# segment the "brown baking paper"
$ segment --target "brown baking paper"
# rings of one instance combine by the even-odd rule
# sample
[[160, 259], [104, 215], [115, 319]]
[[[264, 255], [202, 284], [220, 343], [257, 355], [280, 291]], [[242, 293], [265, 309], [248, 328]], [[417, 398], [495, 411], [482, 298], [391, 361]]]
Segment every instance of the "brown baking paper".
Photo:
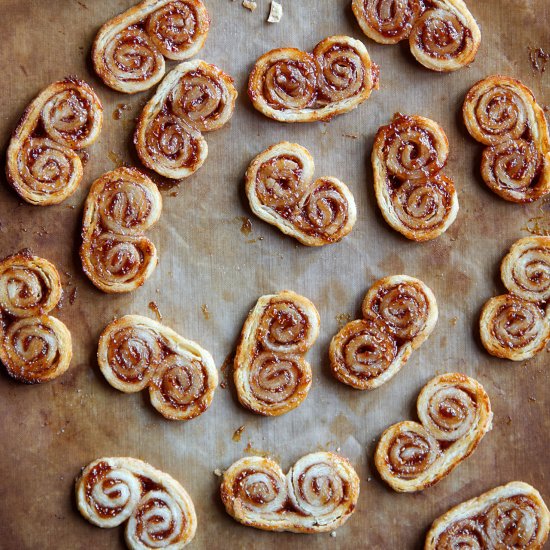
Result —
[[[66, 290], [63, 305], [54, 312], [71, 330], [75, 352], [71, 368], [60, 380], [28, 388], [0, 374], [0, 503], [0, 548], [123, 549], [123, 529], [101, 530], [86, 522], [77, 511], [73, 499], [73, 480], [83, 466], [99, 456], [127, 455], [142, 459], [178, 478], [194, 500], [200, 524], [191, 548], [351, 548], [394, 549], [421, 548], [430, 523], [449, 508], [495, 486], [517, 479], [534, 484], [550, 502], [548, 470], [549, 396], [548, 351], [521, 365], [490, 357], [479, 344], [478, 325], [479, 310], [487, 299], [504, 291], [498, 275], [499, 262], [514, 241], [527, 235], [534, 218], [550, 218], [550, 200], [524, 206], [505, 202], [486, 189], [478, 172], [482, 147], [468, 136], [459, 115], [463, 97], [473, 83], [493, 72], [518, 77], [532, 88], [541, 104], [550, 104], [550, 75], [533, 71], [527, 47], [550, 49], [548, 0], [469, 0], [468, 5], [482, 28], [482, 46], [473, 66], [447, 76], [430, 72], [414, 61], [406, 45], [381, 46], [363, 36], [351, 13], [350, 0], [282, 0], [285, 15], [279, 24], [268, 24], [269, 1], [260, 0], [254, 13], [242, 8], [240, 0], [206, 0], [213, 24], [200, 57], [233, 75], [240, 95], [233, 118], [224, 129], [207, 135], [210, 156], [195, 175], [163, 192], [164, 206], [160, 222], [148, 233], [159, 249], [160, 265], [143, 287], [129, 295], [111, 296], [98, 292], [83, 274], [77, 252], [83, 203], [92, 180], [123, 162], [140, 167], [132, 142], [134, 119], [154, 90], [130, 96], [110, 91], [94, 74], [89, 61], [91, 43], [101, 23], [134, 4], [132, 0], [1, 0], [0, 131], [4, 153], [12, 130], [29, 102], [50, 82], [75, 73], [93, 85], [105, 108], [105, 125], [98, 142], [90, 148], [81, 188], [61, 206], [34, 207], [22, 202], [3, 180], [0, 189], [0, 254], [4, 256], [26, 247], [57, 264]], [[280, 418], [264, 418], [248, 412], [238, 404], [231, 383], [217, 390], [211, 409], [194, 421], [166, 421], [150, 405], [147, 393], [125, 395], [111, 388], [100, 373], [95, 356], [99, 333], [114, 317], [129, 314], [155, 315], [148, 303], [155, 301], [166, 325], [210, 350], [219, 368], [231, 354], [247, 313], [260, 295], [289, 288], [312, 299], [321, 314], [321, 335], [309, 355], [314, 377], [310, 395], [299, 408]], [[277, 458], [285, 470], [302, 455], [320, 449], [341, 451], [354, 465], [361, 478], [361, 495], [355, 515], [334, 536], [269, 533], [241, 526], [226, 514], [219, 498], [220, 478], [213, 474], [244, 455], [261, 451]], [[419, 390], [435, 374], [458, 370], [478, 379], [489, 393], [495, 413], [494, 426], [471, 457], [438, 485], [415, 495], [396, 494], [383, 484], [373, 467], [374, 444], [387, 426], [402, 419], [416, 419], [415, 402]], [[355, 111], [326, 123], [284, 125], [263, 117], [253, 109], [246, 94], [246, 78], [257, 56], [275, 47], [294, 46], [310, 51], [325, 36], [342, 33], [363, 40], [381, 72], [381, 89]], [[383, 221], [374, 198], [370, 153], [375, 131], [398, 111], [432, 117], [444, 127], [451, 145], [447, 173], [455, 180], [461, 207], [457, 221], [444, 236], [423, 245], [405, 240]], [[328, 345], [341, 319], [359, 317], [361, 300], [372, 283], [382, 276], [403, 273], [420, 278], [434, 290], [441, 314], [434, 333], [393, 380], [374, 392], [358, 392], [333, 380], [328, 367]], [[255, 154], [282, 139], [307, 146], [316, 161], [316, 175], [336, 176], [349, 185], [358, 204], [358, 221], [351, 235], [338, 244], [310, 250], [252, 216], [243, 192], [243, 175]], [[243, 426], [240, 438], [232, 435]]]

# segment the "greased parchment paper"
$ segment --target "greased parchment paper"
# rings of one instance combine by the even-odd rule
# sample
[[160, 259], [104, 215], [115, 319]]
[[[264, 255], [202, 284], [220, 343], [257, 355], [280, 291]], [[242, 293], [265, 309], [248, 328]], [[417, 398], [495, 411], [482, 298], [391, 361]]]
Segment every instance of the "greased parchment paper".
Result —
[[[94, 74], [89, 61], [91, 43], [101, 23], [134, 4], [133, 0], [1, 0], [0, 129], [4, 155], [11, 132], [28, 103], [50, 82], [75, 73], [93, 85], [105, 108], [105, 125], [99, 140], [91, 149], [80, 190], [60, 206], [41, 208], [23, 204], [2, 178], [0, 190], [0, 252], [2, 256], [26, 247], [54, 262], [62, 274], [66, 298], [55, 314], [68, 325], [73, 337], [74, 356], [70, 371], [52, 383], [27, 388], [0, 374], [0, 501], [0, 548], [123, 549], [122, 529], [100, 530], [81, 518], [73, 501], [73, 482], [80, 468], [99, 456], [127, 455], [142, 459], [178, 478], [193, 498], [200, 523], [192, 548], [353, 548], [394, 549], [421, 548], [431, 522], [450, 507], [495, 486], [516, 479], [532, 483], [550, 501], [547, 455], [550, 429], [548, 351], [521, 365], [492, 358], [481, 348], [477, 331], [480, 308], [489, 297], [504, 292], [497, 268], [512, 242], [529, 234], [525, 228], [550, 219], [550, 201], [523, 206], [507, 203], [486, 189], [478, 172], [482, 147], [467, 135], [459, 113], [465, 93], [476, 80], [498, 72], [519, 78], [532, 88], [541, 104], [550, 104], [550, 75], [532, 70], [528, 47], [550, 49], [548, 0], [469, 0], [468, 5], [482, 28], [482, 44], [474, 66], [449, 75], [433, 74], [414, 61], [406, 45], [380, 46], [363, 36], [351, 13], [350, 0], [282, 0], [285, 15], [279, 24], [266, 24], [269, 1], [260, 0], [254, 13], [242, 8], [240, 0], [205, 0], [213, 21], [206, 45], [197, 57], [215, 64], [233, 76], [240, 95], [233, 118], [223, 130], [206, 135], [210, 153], [204, 166], [193, 176], [170, 189], [163, 186], [164, 209], [159, 223], [148, 233], [159, 249], [160, 265], [142, 288], [128, 295], [110, 296], [98, 292], [83, 274], [77, 254], [83, 203], [92, 180], [123, 162], [140, 166], [132, 145], [133, 121], [154, 90], [129, 97], [106, 88]], [[114, 317], [130, 313], [155, 316], [148, 303], [156, 303], [166, 324], [211, 351], [219, 368], [230, 357], [246, 315], [260, 295], [285, 288], [301, 293], [314, 301], [321, 315], [321, 334], [309, 357], [315, 375], [310, 395], [298, 409], [280, 418], [262, 418], [246, 411], [237, 402], [231, 382], [217, 390], [212, 407], [202, 416], [187, 423], [164, 420], [150, 405], [147, 393], [126, 395], [111, 388], [100, 374], [95, 357], [99, 333]], [[226, 515], [218, 495], [220, 478], [212, 473], [248, 453], [267, 453], [279, 460], [286, 471], [301, 455], [320, 449], [338, 450], [350, 459], [361, 477], [361, 495], [356, 513], [334, 536], [269, 533], [243, 527]], [[495, 413], [494, 427], [471, 458], [438, 485], [416, 495], [397, 495], [382, 483], [373, 467], [374, 444], [386, 426], [403, 419], [416, 419], [415, 402], [419, 390], [434, 374], [458, 370], [479, 379], [489, 393]], [[257, 56], [275, 47], [294, 46], [309, 50], [325, 36], [343, 33], [363, 40], [381, 72], [381, 89], [355, 111], [326, 123], [284, 125], [264, 118], [252, 108], [246, 94], [246, 78]], [[450, 142], [449, 174], [455, 181], [461, 206], [458, 220], [444, 236], [423, 245], [407, 241], [383, 222], [374, 198], [370, 153], [375, 131], [398, 111], [431, 117], [443, 125]], [[382, 276], [402, 273], [421, 278], [435, 291], [441, 315], [434, 333], [392, 381], [372, 392], [356, 392], [332, 379], [328, 365], [328, 344], [343, 319], [359, 317], [361, 300], [372, 283]], [[255, 154], [279, 140], [295, 141], [308, 148], [316, 161], [316, 175], [337, 176], [351, 188], [358, 204], [358, 221], [351, 235], [339, 244], [310, 250], [252, 216], [243, 193], [243, 174]], [[243, 425], [241, 436], [232, 436]]]

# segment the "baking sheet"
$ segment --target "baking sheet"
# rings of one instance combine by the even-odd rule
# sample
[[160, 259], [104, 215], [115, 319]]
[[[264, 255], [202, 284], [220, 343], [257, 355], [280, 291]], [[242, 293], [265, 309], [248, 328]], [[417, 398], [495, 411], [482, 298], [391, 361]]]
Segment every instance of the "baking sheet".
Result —
[[[218, 65], [235, 78], [240, 95], [232, 121], [223, 130], [207, 135], [210, 156], [197, 174], [173, 187], [163, 186], [164, 209], [160, 221], [149, 234], [159, 249], [160, 264], [144, 287], [130, 294], [110, 297], [96, 290], [82, 273], [77, 253], [83, 202], [92, 180], [122, 162], [139, 165], [131, 141], [135, 117], [154, 90], [129, 97], [106, 88], [92, 72], [88, 50], [101, 23], [132, 5], [133, 0], [1, 0], [0, 99], [0, 135], [4, 154], [10, 133], [27, 105], [48, 83], [74, 73], [93, 84], [105, 107], [105, 125], [98, 143], [91, 147], [82, 183], [75, 195], [59, 206], [40, 208], [23, 204], [4, 182], [0, 189], [0, 252], [2, 256], [26, 247], [54, 262], [62, 274], [66, 298], [56, 314], [71, 329], [75, 354], [70, 371], [52, 383], [27, 388], [0, 374], [0, 479], [0, 547], [13, 549], [50, 548], [123, 548], [122, 529], [100, 530], [81, 518], [73, 502], [73, 482], [81, 467], [103, 454], [140, 457], [177, 478], [192, 495], [200, 522], [192, 548], [355, 548], [392, 549], [421, 548], [429, 524], [448, 508], [497, 485], [517, 479], [532, 483], [550, 501], [548, 462], [549, 404], [548, 351], [520, 365], [489, 357], [479, 343], [477, 323], [480, 308], [487, 299], [504, 291], [498, 275], [499, 262], [514, 241], [528, 234], [534, 218], [550, 218], [550, 200], [524, 206], [504, 202], [486, 189], [478, 173], [482, 147], [469, 138], [461, 122], [460, 107], [465, 93], [477, 79], [498, 72], [519, 78], [532, 88], [541, 104], [550, 104], [550, 74], [533, 71], [528, 47], [550, 49], [548, 0], [469, 0], [470, 9], [482, 27], [483, 41], [474, 66], [446, 76], [427, 71], [414, 61], [406, 45], [380, 46], [363, 36], [351, 13], [349, 0], [283, 0], [284, 15], [280, 25], [265, 24], [270, 2], [259, 0], [256, 12], [245, 11], [239, 0], [206, 0], [212, 19], [210, 34], [199, 57]], [[321, 314], [321, 334], [309, 357], [315, 376], [309, 397], [297, 410], [278, 418], [261, 418], [240, 407], [231, 386], [218, 389], [210, 410], [188, 423], [167, 421], [152, 409], [146, 394], [124, 395], [109, 386], [100, 373], [94, 356], [100, 331], [116, 316], [130, 313], [155, 316], [148, 303], [155, 301], [167, 325], [211, 351], [220, 369], [232, 352], [245, 317], [260, 295], [287, 288], [311, 298]], [[241, 526], [226, 515], [218, 495], [220, 479], [212, 473], [248, 453], [268, 453], [280, 460], [285, 471], [299, 456], [319, 449], [340, 451], [351, 459], [363, 482], [356, 514], [333, 537], [269, 533]], [[459, 370], [478, 379], [489, 393], [495, 413], [494, 427], [471, 458], [438, 485], [416, 495], [396, 495], [380, 481], [372, 460], [376, 440], [387, 426], [402, 419], [416, 419], [414, 404], [419, 390], [434, 374]], [[246, 77], [256, 57], [274, 47], [293, 46], [310, 50], [321, 38], [341, 32], [363, 40], [381, 71], [381, 89], [355, 111], [326, 123], [284, 126], [255, 112], [246, 96]], [[431, 243], [417, 244], [403, 238], [384, 223], [375, 202], [369, 156], [375, 133], [396, 111], [427, 116], [443, 124], [452, 147], [447, 172], [455, 179], [461, 206], [458, 219], [446, 234]], [[436, 330], [391, 382], [370, 393], [355, 391], [331, 379], [327, 347], [341, 320], [358, 317], [364, 292], [379, 277], [403, 273], [421, 278], [434, 290], [441, 311]], [[280, 140], [296, 141], [311, 150], [318, 175], [334, 175], [348, 184], [358, 203], [358, 222], [343, 243], [310, 250], [252, 216], [243, 193], [243, 176], [249, 162], [259, 151]], [[243, 425], [240, 441], [232, 433]]]

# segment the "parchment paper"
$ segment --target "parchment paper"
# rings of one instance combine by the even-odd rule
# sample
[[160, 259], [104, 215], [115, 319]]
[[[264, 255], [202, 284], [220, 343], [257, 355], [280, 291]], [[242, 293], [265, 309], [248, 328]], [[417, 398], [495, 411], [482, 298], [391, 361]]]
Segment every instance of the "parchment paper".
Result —
[[[550, 103], [549, 75], [532, 72], [528, 46], [550, 49], [548, 0], [470, 0], [468, 5], [482, 27], [483, 41], [474, 66], [449, 75], [432, 74], [414, 61], [406, 45], [381, 47], [364, 37], [352, 16], [349, 0], [282, 0], [285, 12], [280, 24], [266, 24], [269, 1], [259, 0], [256, 12], [245, 11], [239, 0], [205, 0], [212, 17], [211, 32], [199, 57], [220, 66], [235, 78], [240, 95], [232, 121], [223, 130], [207, 135], [210, 156], [198, 173], [163, 193], [164, 207], [160, 221], [149, 234], [159, 249], [161, 263], [147, 283], [135, 293], [119, 296], [102, 295], [83, 274], [77, 254], [83, 202], [93, 179], [123, 162], [140, 166], [132, 146], [133, 120], [154, 90], [128, 97], [105, 88], [90, 68], [89, 49], [100, 24], [133, 4], [133, 0], [1, 0], [0, 97], [0, 133], [4, 154], [11, 132], [28, 103], [50, 82], [74, 73], [93, 84], [105, 107], [105, 125], [99, 141], [91, 149], [82, 184], [73, 197], [57, 207], [39, 208], [21, 202], [2, 179], [0, 190], [0, 254], [4, 256], [25, 247], [53, 261], [62, 273], [65, 290], [64, 305], [55, 313], [71, 329], [75, 354], [70, 371], [52, 383], [27, 388], [0, 374], [0, 548], [13, 549], [123, 549], [122, 529], [100, 530], [81, 518], [73, 503], [73, 482], [81, 467], [103, 454], [140, 457], [177, 478], [192, 495], [200, 523], [192, 548], [350, 548], [397, 549], [421, 548], [430, 523], [447, 509], [490, 488], [517, 479], [534, 484], [550, 503], [548, 460], [549, 407], [548, 352], [520, 365], [490, 357], [479, 344], [478, 315], [485, 300], [504, 291], [497, 272], [500, 260], [534, 217], [550, 217], [550, 201], [524, 206], [504, 202], [486, 188], [479, 175], [480, 146], [467, 135], [459, 116], [463, 97], [473, 83], [492, 72], [518, 77], [533, 89], [541, 104]], [[261, 418], [240, 407], [230, 384], [217, 390], [211, 409], [190, 423], [166, 421], [150, 406], [147, 394], [124, 395], [107, 385], [94, 359], [99, 333], [116, 316], [132, 313], [155, 316], [147, 304], [156, 302], [166, 324], [211, 351], [219, 368], [232, 352], [246, 315], [260, 295], [287, 288], [303, 294], [314, 301], [321, 314], [321, 334], [309, 357], [315, 375], [310, 395], [300, 408], [280, 418]], [[247, 453], [262, 452], [278, 458], [285, 470], [302, 455], [320, 449], [339, 450], [352, 461], [362, 480], [360, 501], [355, 515], [333, 537], [268, 533], [239, 525], [225, 513], [218, 494], [220, 479], [213, 474]], [[494, 427], [471, 458], [437, 486], [415, 495], [397, 495], [381, 482], [372, 464], [375, 443], [385, 427], [404, 419], [416, 419], [415, 399], [422, 386], [435, 374], [457, 370], [476, 377], [489, 393], [495, 413]], [[326, 123], [285, 125], [266, 119], [253, 109], [246, 95], [246, 78], [257, 56], [275, 47], [294, 46], [310, 51], [321, 38], [340, 32], [363, 40], [381, 71], [381, 89], [355, 111]], [[398, 111], [428, 116], [443, 124], [452, 148], [447, 173], [455, 179], [461, 207], [457, 221], [444, 236], [424, 245], [407, 241], [383, 222], [374, 198], [370, 154], [374, 133]], [[402, 273], [419, 277], [435, 291], [441, 313], [436, 330], [393, 380], [374, 392], [357, 392], [333, 380], [328, 367], [328, 344], [346, 315], [357, 319], [363, 294], [378, 277]], [[282, 139], [304, 144], [314, 156], [317, 175], [337, 176], [349, 185], [358, 203], [358, 222], [343, 243], [310, 250], [252, 216], [243, 193], [243, 174], [255, 154]], [[112, 117], [119, 104], [129, 105], [118, 121]], [[251, 234], [241, 232], [242, 218], [251, 220]], [[233, 433], [243, 425], [242, 437], [234, 442]]]

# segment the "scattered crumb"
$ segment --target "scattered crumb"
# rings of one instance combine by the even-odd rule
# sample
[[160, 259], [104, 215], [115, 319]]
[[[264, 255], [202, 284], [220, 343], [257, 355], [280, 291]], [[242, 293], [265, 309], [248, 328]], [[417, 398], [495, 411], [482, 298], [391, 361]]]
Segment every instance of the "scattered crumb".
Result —
[[271, 1], [270, 12], [267, 21], [271, 23], [276, 23], [280, 22], [283, 14], [283, 10], [282, 5], [278, 2], [274, 0]]
[[255, 0], [243, 0], [242, 5], [247, 9], [251, 11], [254, 11], [257, 7]]
[[221, 477], [223, 474], [223, 472], [218, 468], [216, 468], [213, 472], [217, 477]]
[[367, 479], [367, 482], [371, 482], [372, 481], [372, 477], [369, 476]]
[[201, 309], [202, 312], [205, 319], [208, 320], [209, 320], [210, 316], [210, 313], [207, 304], [202, 304]]
[[251, 221], [248, 217], [244, 216], [240, 216], [236, 218], [236, 220], [241, 222], [241, 225], [240, 232], [247, 236], [251, 234], [252, 230], [252, 226]]
[[528, 397], [529, 401], [534, 402], [538, 401], [537, 400], [535, 397], [531, 396]]
[[509, 425], [511, 424], [512, 420], [511, 416], [509, 414], [506, 418], [506, 424]]
[[450, 323], [452, 326], [456, 326], [458, 319], [457, 317], [454, 317], [450, 319]]
[[331, 537], [334, 538], [336, 537], [336, 531], [332, 531], [330, 534]]
[[355, 134], [347, 134], [346, 133], [342, 134], [343, 137], [347, 137], [353, 139], [358, 139], [358, 136]]
[[154, 312], [157, 318], [158, 322], [162, 322], [163, 317], [156, 302], [152, 301], [148, 304], [149, 309]]
[[550, 53], [546, 52], [541, 48], [528, 47], [529, 58], [533, 72], [543, 74], [546, 69], [546, 65], [550, 59]]
[[245, 425], [241, 425], [237, 430], [236, 429], [232, 437], [232, 439], [234, 442], [238, 442], [241, 440], [242, 434], [245, 429]]

